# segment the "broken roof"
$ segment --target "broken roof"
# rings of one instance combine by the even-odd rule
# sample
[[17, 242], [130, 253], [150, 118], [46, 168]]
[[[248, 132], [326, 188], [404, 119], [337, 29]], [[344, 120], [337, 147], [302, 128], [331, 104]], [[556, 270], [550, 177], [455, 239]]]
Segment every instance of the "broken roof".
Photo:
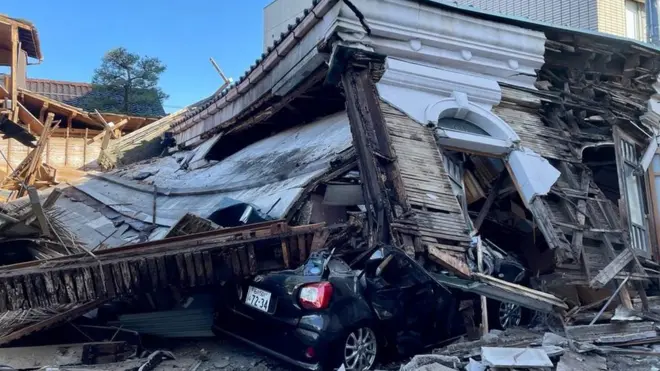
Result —
[[22, 49], [26, 51], [28, 56], [42, 61], [42, 57], [39, 39], [37, 31], [33, 24], [27, 21], [9, 17], [4, 15], [0, 15], [0, 41], [0, 47], [11, 51], [11, 45], [6, 43], [11, 43], [11, 27], [17, 27], [19, 40]]
[[[70, 204], [71, 198], [63, 197], [61, 202], [69, 208], [71, 216], [66, 218], [72, 230], [82, 232], [90, 226], [107, 237], [122, 221], [137, 226], [129, 231], [128, 239], [135, 239], [135, 230], [145, 230], [153, 221], [153, 204], [158, 204], [155, 219], [157, 226], [150, 239], [161, 238], [165, 232], [187, 213], [194, 213], [202, 217], [209, 217], [228, 198], [254, 205], [262, 212], [272, 218], [284, 218], [306, 187], [331, 169], [331, 163], [347, 154], [352, 140], [346, 114], [342, 112], [318, 120], [310, 124], [292, 128], [252, 144], [221, 160], [204, 160], [204, 155], [193, 167], [191, 162], [197, 151], [184, 152], [130, 166], [105, 174], [94, 175], [72, 187], [91, 199], [79, 204]], [[113, 234], [112, 239], [125, 239], [122, 232]], [[105, 204], [106, 211], [91, 218]], [[213, 150], [200, 146], [198, 150]], [[154, 185], [158, 189], [154, 200]], [[117, 245], [112, 241], [107, 245]]]

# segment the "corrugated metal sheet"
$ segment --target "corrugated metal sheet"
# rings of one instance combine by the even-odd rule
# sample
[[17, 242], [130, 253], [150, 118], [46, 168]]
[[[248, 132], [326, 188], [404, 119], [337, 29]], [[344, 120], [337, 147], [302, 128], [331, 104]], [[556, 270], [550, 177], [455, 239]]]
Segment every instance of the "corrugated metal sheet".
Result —
[[[207, 218], [226, 197], [255, 205], [262, 212], [273, 218], [284, 217], [310, 181], [325, 173], [330, 167], [330, 163], [353, 145], [347, 115], [343, 112], [319, 120], [311, 124], [290, 129], [253, 144], [207, 168], [188, 171], [181, 169], [181, 162], [195, 155], [190, 152], [162, 158], [149, 163], [132, 166], [118, 170], [107, 176], [89, 178], [74, 187], [120, 214], [125, 222], [133, 221], [143, 225], [151, 223], [154, 199], [153, 184], [158, 185], [156, 223], [161, 227], [152, 232], [150, 239], [162, 238], [165, 231], [188, 212]], [[105, 226], [112, 218], [104, 219], [94, 210], [78, 210], [89, 206], [79, 202], [72, 210], [72, 216], [66, 221], [82, 234], [92, 220], [99, 220], [93, 224], [94, 233], [107, 237]], [[139, 182], [131, 179], [138, 173], [154, 174]], [[118, 242], [110, 239], [115, 247]], [[96, 243], [100, 237], [91, 239]]]
[[212, 307], [197, 309], [189, 309], [133, 314], [120, 316], [119, 322], [112, 325], [120, 326], [124, 329], [132, 330], [144, 335], [158, 336], [168, 338], [205, 337], [213, 337], [212, 327], [213, 317]]
[[213, 319], [213, 297], [210, 295], [195, 295], [190, 305], [186, 308], [178, 308], [173, 310], [144, 313], [120, 315], [119, 321], [110, 324], [126, 329], [136, 331], [142, 335], [149, 335], [170, 338], [213, 337], [212, 327]]

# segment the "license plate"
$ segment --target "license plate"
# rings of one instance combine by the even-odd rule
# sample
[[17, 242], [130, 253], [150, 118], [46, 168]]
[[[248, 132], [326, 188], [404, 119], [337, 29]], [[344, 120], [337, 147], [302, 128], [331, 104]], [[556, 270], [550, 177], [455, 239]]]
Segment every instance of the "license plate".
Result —
[[250, 286], [248, 289], [245, 301], [246, 304], [252, 307], [264, 312], [268, 312], [271, 296], [271, 293], [261, 289], [254, 287]]

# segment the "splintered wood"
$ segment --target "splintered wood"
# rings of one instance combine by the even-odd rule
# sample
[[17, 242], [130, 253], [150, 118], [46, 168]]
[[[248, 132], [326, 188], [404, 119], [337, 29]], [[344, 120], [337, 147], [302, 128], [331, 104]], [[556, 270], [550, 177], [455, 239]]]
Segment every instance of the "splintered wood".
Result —
[[50, 136], [56, 125], [53, 124], [54, 117], [54, 113], [48, 113], [42, 134], [40, 137], [36, 146], [12, 173], [6, 178], [0, 186], [0, 188], [16, 191], [16, 199], [25, 196], [27, 192], [27, 187], [34, 186], [37, 188], [43, 188], [55, 184], [56, 180], [56, 170], [44, 163], [42, 157]]
[[284, 221], [274, 221], [172, 238], [100, 251], [93, 256], [85, 253], [53, 259], [43, 262], [30, 262], [0, 267], [0, 311], [34, 308], [71, 303], [83, 303], [88, 301], [162, 289], [171, 287], [187, 288], [211, 285], [228, 279], [234, 276], [250, 276], [264, 270], [281, 269], [285, 266], [282, 255], [273, 252], [281, 246], [282, 241], [295, 242], [289, 245], [289, 253], [296, 258], [292, 263], [297, 264], [309, 254], [314, 234], [323, 228], [323, 223], [290, 228]]
[[466, 276], [470, 274], [464, 257], [470, 238], [460, 206], [452, 191], [448, 176], [445, 172], [442, 155], [438, 149], [431, 129], [423, 127], [384, 102], [380, 104], [386, 121], [400, 172], [401, 179], [408, 202], [414, 212], [414, 217], [406, 221], [398, 220], [393, 223], [393, 229], [417, 235], [430, 258], [444, 266]]

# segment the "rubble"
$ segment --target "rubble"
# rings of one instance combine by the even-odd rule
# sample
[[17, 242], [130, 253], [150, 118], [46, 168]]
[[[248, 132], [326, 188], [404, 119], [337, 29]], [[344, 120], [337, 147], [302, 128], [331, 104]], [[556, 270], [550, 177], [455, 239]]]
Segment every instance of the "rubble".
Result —
[[[225, 84], [214, 95], [157, 121], [81, 110], [17, 86], [15, 61], [0, 95], [5, 100], [0, 131], [32, 148], [1, 184], [15, 193], [0, 208], [0, 341], [0, 363], [14, 351], [31, 352], [49, 334], [70, 325], [87, 343], [44, 345], [51, 353], [35, 364], [15, 363], [13, 367], [65, 366], [123, 360], [134, 350], [140, 371], [155, 369], [178, 355], [143, 347], [141, 340], [214, 336], [219, 304], [245, 303], [246, 288], [260, 304], [250, 316], [229, 308], [265, 331], [278, 326], [278, 335], [340, 333], [362, 339], [362, 328], [327, 331], [303, 307], [317, 314], [331, 305], [330, 273], [353, 280], [334, 295], [352, 292], [364, 307], [341, 310], [342, 315], [378, 315], [380, 320], [403, 318], [402, 329], [385, 342], [400, 353], [429, 345], [402, 330], [448, 321], [432, 331], [447, 338], [432, 354], [417, 354], [400, 370], [570, 369], [605, 370], [634, 356], [656, 363], [660, 311], [657, 306], [659, 198], [655, 188], [660, 113], [656, 113], [660, 50], [620, 39], [482, 14], [444, 4], [393, 2], [317, 0], [236, 84]], [[56, 134], [69, 141], [74, 121], [84, 124], [83, 178], [57, 186], [57, 173], [48, 156]], [[306, 368], [320, 368], [325, 350], [304, 343], [294, 360], [250, 339], [257, 348]], [[225, 368], [231, 363], [205, 350], [185, 365], [188, 369]], [[9, 31], [25, 30], [25, 52], [41, 57], [33, 26], [12, 20]], [[393, 27], [388, 32], [369, 22], [400, 14], [394, 23], [415, 15], [415, 30]], [[447, 318], [423, 318], [430, 294], [442, 293]], [[372, 365], [378, 337], [367, 327], [375, 342], [352, 347]], [[87, 171], [87, 145], [95, 145], [97, 172]], [[464, 31], [475, 27], [496, 38], [485, 42]], [[275, 276], [282, 283], [271, 292], [257, 287]], [[65, 362], [52, 357], [59, 348], [73, 349]], [[451, 19], [452, 30], [430, 29]], [[121, 129], [151, 123], [124, 136]], [[401, 265], [387, 249], [407, 258]], [[466, 335], [451, 332], [459, 321]], [[444, 66], [458, 55], [461, 65]], [[387, 281], [387, 269], [401, 269]], [[22, 51], [13, 41], [11, 55]], [[482, 53], [497, 44], [497, 53]]]

